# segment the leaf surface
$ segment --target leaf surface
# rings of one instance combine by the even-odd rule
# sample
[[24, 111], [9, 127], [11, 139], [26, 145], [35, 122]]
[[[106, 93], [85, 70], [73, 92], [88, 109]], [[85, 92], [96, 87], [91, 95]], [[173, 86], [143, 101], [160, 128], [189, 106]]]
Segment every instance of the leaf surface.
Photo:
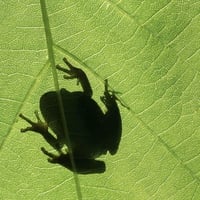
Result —
[[[99, 98], [104, 92], [103, 80], [107, 78], [112, 89], [120, 92], [119, 97], [131, 110], [120, 106], [123, 122], [123, 135], [118, 153], [114, 156], [107, 155], [101, 158], [106, 162], [107, 169], [104, 174], [86, 175], [78, 175], [83, 199], [111, 200], [120, 199], [152, 200], [159, 199], [178, 200], [189, 199], [198, 200], [200, 196], [200, 89], [200, 33], [200, 4], [198, 0], [180, 1], [151, 1], [112, 0], [106, 1], [59, 0], [47, 2], [47, 8], [53, 40], [53, 46], [56, 62], [64, 66], [61, 58], [66, 57], [76, 66], [86, 71], [94, 91], [94, 99], [100, 104]], [[21, 134], [19, 129], [27, 126], [26, 122], [18, 118], [20, 112], [34, 120], [33, 111], [39, 109], [39, 98], [43, 93], [55, 89], [48, 57], [44, 28], [39, 1], [24, 0], [22, 1], [1, 1], [0, 26], [0, 142], [0, 199], [77, 199], [77, 193], [72, 173], [57, 165], [48, 164], [46, 157], [40, 151], [40, 146], [52, 150], [39, 135], [31, 133]], [[60, 86], [72, 90], [81, 90], [73, 81], [64, 81], [60, 72], [59, 81]]]

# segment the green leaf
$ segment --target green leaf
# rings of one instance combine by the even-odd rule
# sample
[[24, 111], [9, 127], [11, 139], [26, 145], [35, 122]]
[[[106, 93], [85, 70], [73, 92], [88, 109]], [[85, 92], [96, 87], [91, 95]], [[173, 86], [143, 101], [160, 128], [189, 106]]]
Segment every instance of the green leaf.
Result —
[[[126, 0], [95, 1], [73, 0], [47, 1], [47, 10], [52, 34], [54, 55], [57, 63], [63, 65], [62, 58], [67, 57], [75, 66], [80, 67], [87, 73], [94, 91], [94, 99], [100, 104], [99, 96], [103, 94], [103, 80], [107, 78], [112, 89], [121, 92], [119, 98], [130, 107], [130, 111], [120, 106], [123, 122], [123, 134], [119, 150], [115, 156], [107, 155], [100, 158], [106, 162], [107, 171], [103, 174], [78, 175], [83, 199], [111, 200], [118, 199], [134, 199], [149, 200], [160, 199], [177, 200], [200, 199], [200, 70], [200, 33], [200, 2], [196, 0], [180, 1], [140, 0], [136, 1]], [[20, 129], [28, 125], [17, 116], [22, 113], [34, 120], [33, 111], [39, 109], [39, 99], [42, 94], [50, 90], [55, 90], [54, 81], [49, 61], [41, 9], [40, 1], [28, 0], [20, 1], [1, 1], [0, 23], [0, 54], [1, 58], [0, 67], [0, 199], [78, 199], [73, 174], [60, 166], [48, 163], [46, 156], [41, 153], [40, 148], [52, 149], [39, 135], [32, 133], [20, 133]], [[73, 91], [81, 89], [72, 81], [63, 80], [61, 72], [58, 76], [60, 88], [64, 87]]]

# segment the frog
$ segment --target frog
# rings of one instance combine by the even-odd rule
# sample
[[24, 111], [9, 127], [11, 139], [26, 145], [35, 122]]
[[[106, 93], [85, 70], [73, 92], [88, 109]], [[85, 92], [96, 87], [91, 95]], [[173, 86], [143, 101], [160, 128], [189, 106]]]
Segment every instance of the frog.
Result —
[[59, 65], [56, 65], [56, 69], [65, 73], [64, 79], [76, 79], [78, 84], [80, 83], [83, 91], [70, 91], [62, 87], [59, 91], [63, 107], [62, 107], [67, 128], [67, 137], [66, 137], [61, 115], [57, 91], [49, 91], [43, 94], [40, 98], [39, 104], [41, 113], [45, 121], [43, 122], [40, 117], [38, 111], [35, 111], [37, 122], [31, 120], [20, 112], [19, 116], [31, 125], [20, 130], [23, 133], [30, 131], [40, 134], [53, 149], [57, 151], [58, 155], [52, 153], [48, 151], [42, 146], [41, 151], [47, 156], [49, 163], [58, 164], [76, 173], [82, 174], [101, 173], [105, 172], [106, 168], [105, 162], [97, 158], [108, 153], [114, 156], [117, 153], [121, 138], [122, 130], [122, 123], [120, 111], [117, 102], [119, 100], [116, 95], [116, 92], [108, 89], [108, 79], [104, 80], [104, 92], [100, 99], [105, 106], [106, 111], [103, 111], [98, 104], [92, 97], [93, 91], [86, 73], [81, 69], [74, 66], [65, 58], [63, 58], [64, 63], [69, 67], [65, 68]]

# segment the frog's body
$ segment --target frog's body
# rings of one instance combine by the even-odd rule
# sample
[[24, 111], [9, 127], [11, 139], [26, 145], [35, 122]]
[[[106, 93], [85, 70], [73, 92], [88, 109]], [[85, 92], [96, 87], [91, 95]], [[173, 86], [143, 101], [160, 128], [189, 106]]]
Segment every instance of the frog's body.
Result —
[[[33, 131], [40, 133], [51, 146], [57, 150], [60, 154], [59, 156], [54, 155], [42, 148], [43, 153], [50, 157], [49, 161], [53, 163], [58, 163], [73, 171], [74, 170], [71, 164], [69, 153], [65, 154], [62, 151], [63, 145], [70, 146], [73, 153], [73, 156], [76, 167], [76, 172], [83, 173], [100, 173], [105, 171], [105, 165], [103, 161], [94, 160], [101, 155], [106, 154], [108, 150], [112, 156], [116, 153], [120, 142], [122, 129], [120, 112], [116, 102], [116, 98], [113, 92], [108, 91], [108, 84], [106, 79], [105, 86], [104, 96], [100, 98], [107, 108], [106, 113], [103, 113], [99, 106], [92, 98], [92, 90], [86, 75], [81, 69], [73, 67], [64, 57], [65, 63], [70, 67], [70, 71], [59, 66], [57, 66], [58, 69], [71, 75], [64, 78], [70, 79], [77, 78], [82, 85], [83, 91], [77, 91], [73, 92], [63, 89], [60, 90], [60, 94], [63, 105], [63, 109], [66, 121], [68, 132], [68, 137], [65, 136], [61, 117], [60, 108], [58, 101], [58, 94], [54, 91], [48, 92], [41, 96], [40, 101], [40, 109], [47, 124], [41, 122], [37, 113], [38, 123], [33, 122], [21, 114], [19, 115], [33, 126], [21, 130], [22, 132]], [[47, 131], [50, 126], [56, 137]]]
[[[103, 123], [102, 119], [104, 115], [98, 105], [94, 100], [87, 96], [82, 92], [70, 92], [62, 88], [60, 92], [62, 99], [64, 112], [72, 150], [75, 158], [95, 158], [106, 152], [102, 147], [102, 131], [101, 131]], [[60, 111], [58, 103], [57, 93], [52, 91], [44, 94], [40, 100], [40, 110], [48, 125], [53, 131], [56, 135], [60, 147], [64, 146], [65, 138], [62, 123]], [[69, 146], [68, 142], [66, 145]]]

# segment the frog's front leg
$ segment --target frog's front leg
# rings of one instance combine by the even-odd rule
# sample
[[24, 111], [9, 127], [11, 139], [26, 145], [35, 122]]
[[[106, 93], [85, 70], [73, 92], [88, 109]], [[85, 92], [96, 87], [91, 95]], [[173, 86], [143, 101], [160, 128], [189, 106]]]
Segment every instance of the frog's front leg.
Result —
[[37, 111], [34, 112], [37, 119], [37, 122], [34, 122], [22, 114], [19, 115], [20, 117], [26, 121], [31, 125], [30, 127], [22, 128], [21, 131], [22, 132], [32, 131], [37, 133], [41, 134], [48, 143], [55, 149], [59, 151], [60, 151], [60, 146], [56, 138], [51, 135], [48, 130], [48, 125], [44, 122], [42, 122]]
[[91, 87], [88, 79], [87, 76], [84, 71], [79, 68], [74, 67], [66, 58], [63, 58], [63, 60], [68, 67], [70, 68], [69, 70], [64, 68], [59, 65], [56, 66], [57, 69], [62, 71], [68, 74], [70, 76], [64, 75], [65, 80], [66, 79], [75, 79], [75, 77], [78, 81], [78, 83], [80, 82], [84, 92], [87, 96], [91, 97], [92, 95], [92, 89]]
[[104, 96], [100, 97], [101, 100], [107, 108], [108, 109], [111, 107], [117, 107], [116, 99], [117, 100], [118, 100], [116, 96], [115, 97], [115, 92], [113, 91], [109, 91], [108, 88], [108, 82], [107, 78], [104, 82], [104, 86], [105, 88], [104, 92]]

